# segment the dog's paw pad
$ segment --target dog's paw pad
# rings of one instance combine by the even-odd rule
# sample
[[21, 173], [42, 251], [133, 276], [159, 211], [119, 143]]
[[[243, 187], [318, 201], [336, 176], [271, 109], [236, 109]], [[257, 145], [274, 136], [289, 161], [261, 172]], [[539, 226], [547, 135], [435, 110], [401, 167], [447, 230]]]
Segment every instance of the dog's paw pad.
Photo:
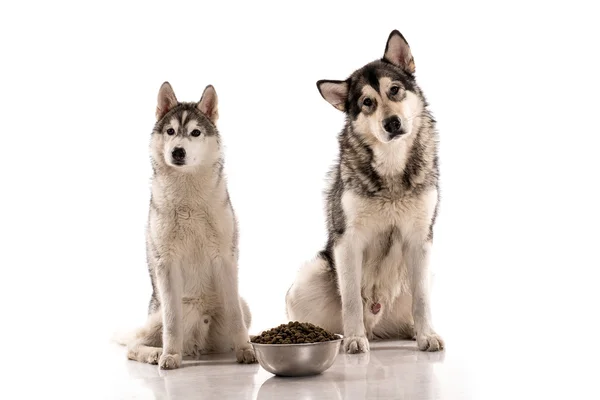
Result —
[[352, 354], [361, 353], [366, 353], [370, 351], [369, 342], [365, 336], [351, 336], [344, 339], [344, 350], [348, 353]]
[[435, 333], [428, 334], [417, 335], [417, 342], [419, 350], [424, 351], [434, 352], [443, 350], [445, 345], [441, 337]]
[[181, 366], [182, 358], [180, 354], [163, 354], [160, 358], [159, 363], [159, 367], [162, 369], [175, 369], [180, 367]]
[[238, 363], [243, 363], [248, 364], [255, 363], [256, 359], [254, 351], [250, 344], [244, 346], [237, 349], [236, 352], [236, 358]]

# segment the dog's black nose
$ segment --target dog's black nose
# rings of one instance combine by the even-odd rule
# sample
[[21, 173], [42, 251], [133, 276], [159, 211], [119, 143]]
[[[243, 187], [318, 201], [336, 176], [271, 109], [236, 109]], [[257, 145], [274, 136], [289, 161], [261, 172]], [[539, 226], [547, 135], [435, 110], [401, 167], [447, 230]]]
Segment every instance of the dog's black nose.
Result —
[[383, 121], [383, 126], [386, 131], [391, 134], [391, 138], [392, 137], [396, 136], [401, 133], [402, 128], [400, 119], [396, 116], [393, 116], [388, 118]]
[[186, 155], [185, 148], [175, 147], [172, 152], [172, 156], [174, 161], [180, 162], [184, 161]]

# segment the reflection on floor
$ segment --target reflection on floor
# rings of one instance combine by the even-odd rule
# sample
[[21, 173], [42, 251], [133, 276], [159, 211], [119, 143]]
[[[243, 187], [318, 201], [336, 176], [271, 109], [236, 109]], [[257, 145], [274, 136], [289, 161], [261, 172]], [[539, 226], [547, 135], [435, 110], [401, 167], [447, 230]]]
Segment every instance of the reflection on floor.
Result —
[[375, 342], [370, 353], [362, 355], [352, 355], [340, 354], [331, 368], [319, 376], [300, 378], [279, 378], [265, 371], [258, 365], [236, 365], [232, 354], [208, 356], [200, 360], [186, 360], [181, 370], [161, 371], [155, 366], [124, 360], [124, 349], [114, 346], [115, 363], [125, 367], [120, 375], [115, 371], [113, 390], [114, 398], [182, 399], [193, 398], [240, 399], [382, 399], [390, 398], [419, 399], [463, 399], [472, 397], [462, 389], [466, 387], [466, 378], [462, 370], [447, 364], [447, 352], [431, 353], [417, 351], [415, 342], [405, 341]]

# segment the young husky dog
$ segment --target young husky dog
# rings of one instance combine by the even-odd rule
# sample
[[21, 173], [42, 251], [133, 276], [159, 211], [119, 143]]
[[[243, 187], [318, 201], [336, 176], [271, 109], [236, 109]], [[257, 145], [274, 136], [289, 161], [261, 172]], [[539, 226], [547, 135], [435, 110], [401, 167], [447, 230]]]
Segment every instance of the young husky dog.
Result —
[[346, 352], [357, 353], [369, 351], [368, 339], [416, 338], [419, 350], [436, 351], [444, 349], [444, 343], [432, 328], [428, 281], [428, 265], [439, 198], [438, 181], [437, 135], [434, 120], [427, 108], [427, 102], [414, 77], [415, 66], [409, 46], [401, 33], [395, 30], [389, 35], [383, 58], [365, 65], [344, 81], [322, 80], [316, 83], [321, 95], [336, 108], [346, 114], [346, 125], [339, 136], [340, 158], [331, 174], [331, 183], [326, 195], [328, 243], [315, 259], [301, 268], [286, 297], [288, 317], [293, 320], [307, 321], [345, 335], [344, 344]]
[[128, 359], [155, 364], [165, 369], [179, 368], [183, 356], [196, 356], [210, 352], [236, 351], [237, 361], [241, 363], [255, 363], [255, 355], [249, 342], [248, 329], [251, 319], [248, 305], [238, 296], [238, 235], [236, 219], [229, 196], [223, 171], [224, 163], [219, 134], [216, 127], [218, 117], [217, 94], [212, 86], [206, 87], [199, 103], [179, 103], [169, 83], [165, 82], [160, 88], [156, 113], [157, 121], [151, 136], [151, 156], [153, 175], [147, 234], [147, 258], [153, 291], [149, 306], [147, 323], [128, 344]]

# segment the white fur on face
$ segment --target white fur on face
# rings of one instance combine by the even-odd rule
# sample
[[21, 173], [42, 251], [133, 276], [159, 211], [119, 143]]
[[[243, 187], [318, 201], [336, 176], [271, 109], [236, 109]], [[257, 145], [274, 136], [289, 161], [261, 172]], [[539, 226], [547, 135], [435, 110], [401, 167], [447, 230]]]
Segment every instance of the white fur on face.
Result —
[[[183, 128], [183, 136], [179, 135], [168, 136], [164, 135], [163, 151], [164, 159], [166, 164], [175, 168], [186, 170], [203, 165], [212, 165], [216, 160], [219, 154], [218, 147], [217, 136], [207, 136], [202, 134], [196, 138], [190, 135], [193, 130], [198, 129], [202, 132], [202, 127], [199, 126], [195, 120], [191, 120]], [[185, 165], [180, 166], [173, 163], [172, 153], [175, 148], [183, 148], [186, 154], [185, 161]], [[166, 127], [167, 130], [171, 126], [177, 133], [180, 129], [178, 120], [174, 117]], [[185, 116], [181, 120], [185, 120]]]
[[[363, 94], [358, 101], [362, 104], [363, 99], [368, 97], [374, 100], [377, 104], [376, 110], [370, 114], [361, 113], [353, 124], [357, 131], [364, 134], [374, 136], [380, 143], [388, 143], [392, 141], [405, 141], [411, 134], [418, 116], [424, 107], [421, 100], [414, 92], [404, 90], [401, 84], [394, 82], [388, 77], [384, 77], [379, 80], [380, 88], [378, 93], [373, 87], [368, 85], [363, 88]], [[389, 135], [385, 130], [383, 126], [383, 121], [387, 118], [396, 115], [400, 120], [405, 134], [390, 140]], [[397, 83], [404, 92], [404, 98], [400, 101], [396, 101], [389, 99], [388, 94], [389, 88]]]
[[407, 90], [405, 99], [397, 104], [397, 108], [392, 108], [400, 118], [406, 133], [399, 138], [401, 139], [404, 137], [408, 137], [412, 132], [415, 124], [415, 120], [423, 109], [423, 104], [419, 97], [414, 93]]

